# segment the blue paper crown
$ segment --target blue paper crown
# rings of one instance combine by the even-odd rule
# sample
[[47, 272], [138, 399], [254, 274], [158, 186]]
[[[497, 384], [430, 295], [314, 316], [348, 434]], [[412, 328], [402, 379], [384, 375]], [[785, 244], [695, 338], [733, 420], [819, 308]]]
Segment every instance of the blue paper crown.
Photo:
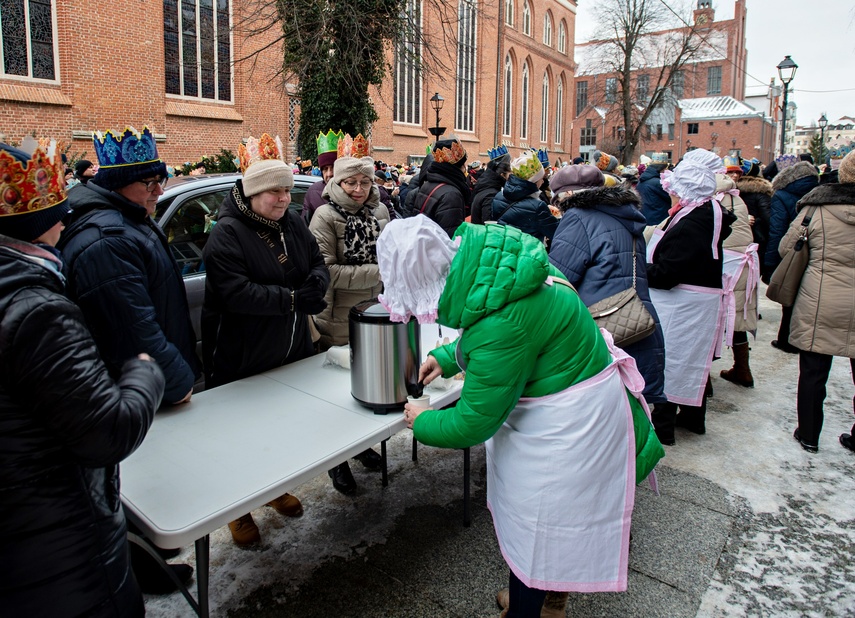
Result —
[[488, 149], [488, 153], [490, 160], [494, 160], [499, 158], [507, 154], [508, 154], [508, 150], [505, 145], [501, 145], [496, 148]]
[[537, 157], [544, 169], [549, 166], [549, 158], [547, 149], [541, 148], [536, 151]]
[[155, 162], [159, 161], [155, 140], [151, 131], [146, 125], [140, 133], [132, 127], [126, 127], [123, 133], [117, 135], [111, 129], [103, 134], [96, 132], [93, 136], [93, 143], [100, 167], [105, 168]]

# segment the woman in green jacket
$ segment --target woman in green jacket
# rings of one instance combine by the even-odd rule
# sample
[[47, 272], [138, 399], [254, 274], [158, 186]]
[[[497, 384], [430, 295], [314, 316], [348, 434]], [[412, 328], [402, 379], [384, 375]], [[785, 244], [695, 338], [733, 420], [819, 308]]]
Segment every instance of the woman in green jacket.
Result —
[[549, 263], [543, 244], [512, 226], [463, 224], [450, 240], [439, 226], [423, 216], [390, 222], [378, 240], [378, 263], [385, 291], [379, 298], [395, 320], [408, 321], [413, 315], [422, 323], [436, 321], [463, 331], [457, 341], [433, 351], [419, 372], [424, 383], [466, 370], [461, 397], [455, 406], [442, 410], [419, 410], [409, 405], [405, 409], [406, 421], [420, 442], [438, 447], [463, 448], [487, 441], [488, 500], [502, 552], [511, 569], [508, 617], [539, 616], [547, 590], [562, 592], [625, 591], [630, 523], [635, 484], [644, 479], [664, 454], [639, 398], [644, 385], [632, 359], [605, 339], [578, 296]]

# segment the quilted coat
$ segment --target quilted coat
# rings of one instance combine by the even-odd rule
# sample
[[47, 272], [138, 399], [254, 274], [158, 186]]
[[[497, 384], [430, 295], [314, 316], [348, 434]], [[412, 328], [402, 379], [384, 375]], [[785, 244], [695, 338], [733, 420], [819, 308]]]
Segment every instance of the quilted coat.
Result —
[[549, 259], [576, 288], [583, 302], [588, 306], [632, 286], [632, 239], [636, 239], [636, 286], [637, 294], [656, 321], [657, 329], [652, 335], [623, 349], [635, 359], [645, 382], [644, 396], [649, 404], [665, 402], [663, 393], [665, 353], [663, 334], [648, 291], [646, 267], [646, 244], [642, 235], [646, 221], [640, 210], [639, 198], [633, 191], [617, 187], [595, 189], [576, 193], [558, 204], [564, 213], [550, 249]]
[[553, 238], [559, 221], [551, 212], [547, 204], [540, 199], [538, 186], [511, 174], [501, 191], [497, 192], [492, 204], [492, 220], [516, 227], [542, 241], [546, 238]]
[[647, 224], [653, 226], [657, 225], [667, 218], [671, 203], [670, 196], [661, 188], [660, 174], [668, 165], [649, 165], [641, 175], [636, 189], [641, 197], [642, 213], [645, 217]]
[[58, 259], [39, 247], [0, 236], [0, 616], [36, 618], [141, 616], [145, 613], [142, 596], [130, 570], [124, 514], [119, 495], [119, 464], [142, 443], [164, 392], [165, 378], [156, 364], [133, 357], [121, 366], [118, 381], [111, 379], [78, 307], [64, 296], [62, 281], [53, 265]]
[[797, 240], [802, 220], [810, 207], [815, 207], [808, 229], [809, 260], [793, 308], [789, 342], [801, 350], [836, 356], [855, 358], [855, 252], [853, 248], [855, 236], [855, 184], [829, 184], [819, 186], [798, 202], [799, 211], [781, 243], [781, 251], [783, 255], [790, 251]]
[[801, 161], [777, 174], [771, 183], [774, 191], [771, 201], [771, 207], [769, 238], [764, 262], [766, 270], [765, 276], [770, 276], [782, 259], [778, 251], [780, 242], [796, 215], [798, 201], [818, 186], [818, 174], [813, 165], [806, 161]]
[[[463, 224], [454, 236], [462, 236], [460, 248], [453, 261], [438, 308], [438, 322], [464, 331], [458, 341], [431, 351], [447, 377], [460, 372], [455, 355], [458, 344], [467, 370], [460, 399], [453, 407], [422, 414], [414, 422], [414, 435], [422, 443], [441, 447], [462, 448], [484, 442], [496, 433], [521, 397], [539, 397], [556, 393], [598, 374], [611, 362], [611, 355], [596, 325], [579, 297], [565, 286], [543, 284], [549, 275], [562, 276], [549, 262], [545, 249], [539, 241], [511, 226]], [[662, 449], [639, 402], [630, 396], [634, 417], [638, 481], [642, 480], [662, 455]]]
[[[347, 344], [349, 339], [349, 310], [361, 301], [377, 297], [381, 290], [380, 276], [377, 264], [348, 265], [345, 258], [345, 218], [328, 204], [323, 204], [314, 213], [309, 228], [316, 240], [322, 256], [330, 274], [330, 284], [325, 297], [328, 307], [314, 318], [321, 335], [320, 344], [321, 349]], [[379, 193], [373, 189], [364, 206], [353, 205], [341, 206], [344, 211], [356, 213], [363, 208], [371, 209], [379, 224], [381, 231], [390, 220], [386, 206], [379, 202]]]
[[[742, 253], [748, 245], [755, 242], [749, 222], [749, 213], [746, 205], [740, 196], [725, 194], [721, 202], [723, 208], [737, 218], [731, 225], [731, 233], [724, 241], [723, 248], [728, 249]], [[736, 313], [734, 331], [753, 332], [757, 327], [757, 290], [755, 289], [748, 306], [746, 318], [745, 303], [749, 270], [744, 268], [734, 290]], [[736, 185], [732, 179], [725, 175], [717, 175], [717, 191], [726, 191], [735, 189]]]

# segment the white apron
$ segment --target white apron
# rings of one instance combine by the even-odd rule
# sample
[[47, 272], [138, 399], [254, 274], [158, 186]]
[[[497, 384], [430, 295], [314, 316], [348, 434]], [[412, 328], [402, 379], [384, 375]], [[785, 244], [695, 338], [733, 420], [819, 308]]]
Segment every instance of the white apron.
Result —
[[630, 357], [618, 349], [615, 361], [597, 375], [556, 394], [537, 398], [522, 398], [497, 433], [487, 442], [488, 500], [502, 554], [514, 574], [528, 587], [553, 591], [593, 592], [626, 590], [630, 525], [635, 493], [635, 448], [632, 413], [625, 386], [635, 393], [643, 389], [643, 381]]
[[[748, 321], [751, 299], [757, 291], [759, 276], [759, 266], [758, 247], [757, 243], [751, 243], [745, 249], [743, 253], [729, 249], [724, 249], [723, 264], [723, 275], [729, 275], [729, 295], [727, 309], [725, 345], [731, 346], [735, 320], [736, 312], [741, 310], [744, 319]], [[736, 307], [733, 293], [745, 270], [747, 269], [746, 281], [745, 300], [743, 307]], [[753, 311], [757, 311], [756, 304]]]
[[[696, 407], [701, 405], [712, 361], [715, 355], [720, 355], [727, 317], [727, 307], [734, 304], [729, 274], [723, 276], [723, 289], [680, 284], [669, 290], [649, 288], [650, 297], [659, 317], [665, 341], [665, 373], [664, 394], [669, 402]], [[656, 229], [648, 247], [648, 261], [650, 261], [656, 246], [664, 233]]]

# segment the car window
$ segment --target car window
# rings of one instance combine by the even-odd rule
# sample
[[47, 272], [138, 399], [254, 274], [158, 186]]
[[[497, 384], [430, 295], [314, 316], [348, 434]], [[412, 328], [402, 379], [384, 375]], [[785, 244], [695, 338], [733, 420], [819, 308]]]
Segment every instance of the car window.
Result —
[[302, 212], [303, 204], [306, 193], [310, 185], [295, 184], [291, 191], [291, 203], [289, 209], [300, 215]]
[[202, 250], [208, 238], [209, 233], [215, 224], [219, 206], [229, 192], [228, 188], [196, 196], [182, 203], [163, 228], [173, 256], [178, 263], [183, 276], [204, 272], [205, 268], [202, 259]]

